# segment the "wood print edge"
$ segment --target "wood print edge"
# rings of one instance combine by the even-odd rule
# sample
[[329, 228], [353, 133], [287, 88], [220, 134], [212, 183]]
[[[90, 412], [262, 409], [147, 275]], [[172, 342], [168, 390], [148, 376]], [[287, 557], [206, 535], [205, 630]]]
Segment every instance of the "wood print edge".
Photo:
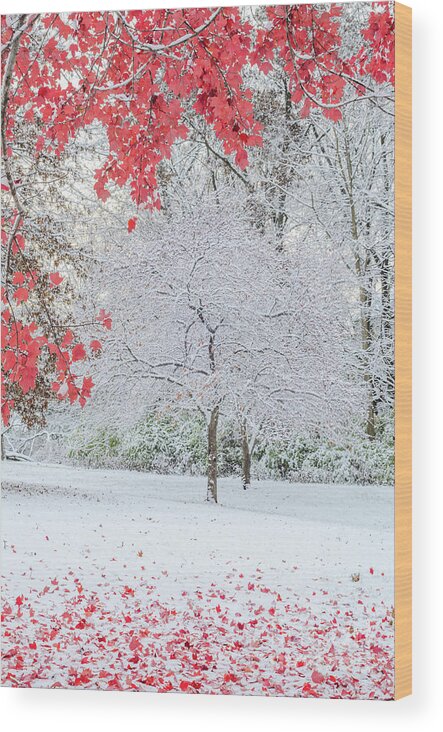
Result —
[[395, 699], [399, 699], [412, 693], [412, 293], [412, 227], [411, 223], [412, 191], [411, 175], [412, 171], [411, 152], [412, 128], [412, 9], [399, 3], [395, 3], [395, 59], [396, 75], [395, 98], [395, 422], [395, 631], [394, 663], [395, 673]]

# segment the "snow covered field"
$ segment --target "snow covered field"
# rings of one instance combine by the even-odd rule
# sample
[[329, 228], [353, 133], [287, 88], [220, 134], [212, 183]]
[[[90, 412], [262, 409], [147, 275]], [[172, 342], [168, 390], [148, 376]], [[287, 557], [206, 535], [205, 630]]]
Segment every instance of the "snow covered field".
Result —
[[336, 697], [393, 698], [393, 488], [382, 486], [300, 485], [263, 481], [245, 493], [236, 479], [220, 479], [218, 506], [205, 503], [206, 479], [9, 462], [2, 462], [3, 683], [9, 685], [54, 686], [214, 693], [312, 695]]

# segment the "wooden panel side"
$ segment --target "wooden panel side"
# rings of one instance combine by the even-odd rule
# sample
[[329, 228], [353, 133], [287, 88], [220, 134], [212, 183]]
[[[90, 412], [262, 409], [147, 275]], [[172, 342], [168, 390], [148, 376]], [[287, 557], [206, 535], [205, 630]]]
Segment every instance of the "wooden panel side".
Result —
[[412, 693], [412, 292], [412, 159], [412, 9], [395, 2], [395, 60], [396, 70], [395, 93], [395, 700]]

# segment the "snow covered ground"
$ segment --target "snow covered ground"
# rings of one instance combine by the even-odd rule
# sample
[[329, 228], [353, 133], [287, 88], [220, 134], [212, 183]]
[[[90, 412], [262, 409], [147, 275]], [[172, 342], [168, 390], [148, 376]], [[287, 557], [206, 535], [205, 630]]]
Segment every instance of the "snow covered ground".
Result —
[[385, 486], [298, 485], [264, 480], [245, 493], [236, 479], [220, 479], [218, 506], [205, 503], [205, 478], [157, 475], [5, 461], [2, 465], [3, 684], [134, 689], [215, 693], [247, 693], [391, 698], [393, 694], [393, 489]]

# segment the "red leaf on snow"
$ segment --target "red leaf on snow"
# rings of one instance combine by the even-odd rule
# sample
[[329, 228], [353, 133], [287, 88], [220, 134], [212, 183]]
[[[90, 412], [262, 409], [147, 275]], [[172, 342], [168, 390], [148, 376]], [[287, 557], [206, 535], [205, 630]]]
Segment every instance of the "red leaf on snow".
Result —
[[323, 683], [325, 678], [322, 673], [318, 672], [319, 671], [314, 670], [312, 674], [311, 678], [314, 683], [319, 684]]
[[128, 220], [127, 229], [128, 229], [128, 233], [130, 233], [135, 229], [137, 222], [137, 217], [133, 217]]
[[224, 676], [224, 681], [227, 682], [235, 682], [237, 681], [237, 677], [234, 674], [230, 673], [226, 673]]
[[303, 687], [302, 692], [308, 696], [312, 696], [318, 698], [319, 696], [318, 692], [314, 689], [313, 689], [309, 683], [310, 682], [306, 682]]
[[[50, 580], [52, 588], [34, 589], [16, 599], [17, 611], [12, 611], [13, 600], [2, 607], [4, 660], [2, 681], [8, 685], [32, 686], [34, 682], [43, 683], [48, 669], [60, 676], [59, 686], [69, 686], [139, 690], [150, 686], [158, 692], [179, 691], [185, 692], [230, 693], [234, 682], [240, 694], [255, 691], [268, 694], [358, 698], [391, 698], [393, 686], [392, 625], [386, 626], [390, 613], [376, 623], [364, 618], [361, 627], [354, 617], [353, 640], [365, 634], [369, 642], [349, 645], [349, 617], [353, 617], [353, 612], [339, 612], [336, 600], [325, 600], [321, 623], [313, 610], [295, 602], [285, 606], [285, 619], [279, 623], [271, 622], [260, 602], [262, 587], [256, 583], [254, 594], [248, 594], [248, 607], [243, 618], [239, 614], [234, 579], [230, 592], [226, 584], [221, 591], [214, 584], [208, 594], [198, 591], [187, 593], [187, 606], [165, 604], [155, 595], [148, 603], [138, 595], [146, 589], [149, 595], [155, 594], [155, 586], [141, 583], [136, 594], [129, 585], [99, 585], [105, 593], [99, 598], [99, 590], [84, 589], [72, 570], [73, 583], [67, 587], [68, 578]], [[40, 600], [49, 590], [62, 604], [47, 615], [47, 610]], [[67, 643], [77, 651], [70, 670], [66, 666]], [[261, 663], [263, 650], [272, 661], [264, 677]], [[223, 614], [215, 615], [214, 596], [224, 601]], [[311, 669], [324, 661], [329, 666], [327, 675]], [[238, 635], [240, 616], [244, 630]], [[370, 669], [377, 669], [378, 674], [370, 675]], [[155, 658], [155, 677], [151, 675]], [[116, 614], [115, 597], [120, 611]]]

